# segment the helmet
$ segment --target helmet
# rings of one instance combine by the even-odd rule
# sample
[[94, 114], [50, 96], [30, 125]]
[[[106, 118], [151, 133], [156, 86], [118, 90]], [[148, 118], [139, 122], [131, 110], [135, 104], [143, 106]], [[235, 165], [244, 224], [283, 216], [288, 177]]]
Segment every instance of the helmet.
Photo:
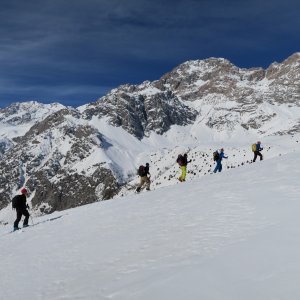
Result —
[[186, 154], [185, 152], [184, 157], [187, 157], [187, 153]]
[[219, 149], [222, 151], [224, 151], [224, 148]]
[[149, 166], [149, 163], [146, 163], [146, 166]]
[[22, 193], [20, 194], [27, 194], [28, 192], [26, 188], [22, 188], [20, 192]]

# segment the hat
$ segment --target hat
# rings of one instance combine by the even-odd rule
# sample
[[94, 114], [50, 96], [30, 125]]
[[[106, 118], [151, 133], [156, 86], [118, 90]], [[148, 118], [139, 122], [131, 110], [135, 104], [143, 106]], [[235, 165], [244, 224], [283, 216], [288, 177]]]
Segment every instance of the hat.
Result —
[[149, 166], [149, 163], [146, 163], [146, 166]]
[[22, 188], [20, 192], [22, 193], [20, 194], [27, 194], [28, 192], [26, 188]]
[[261, 144], [261, 141], [256, 142], [259, 144]]

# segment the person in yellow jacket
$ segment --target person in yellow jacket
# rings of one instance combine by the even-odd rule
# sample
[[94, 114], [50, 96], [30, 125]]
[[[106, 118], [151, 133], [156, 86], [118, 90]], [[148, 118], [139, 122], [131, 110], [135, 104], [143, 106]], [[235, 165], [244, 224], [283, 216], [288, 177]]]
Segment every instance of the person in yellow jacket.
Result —
[[179, 155], [176, 161], [179, 165], [181, 169], [182, 173], [180, 177], [177, 179], [181, 182], [184, 182], [186, 178], [186, 172], [187, 164], [191, 162], [191, 159], [189, 162], [187, 159], [187, 155], [186, 153], [183, 155]]

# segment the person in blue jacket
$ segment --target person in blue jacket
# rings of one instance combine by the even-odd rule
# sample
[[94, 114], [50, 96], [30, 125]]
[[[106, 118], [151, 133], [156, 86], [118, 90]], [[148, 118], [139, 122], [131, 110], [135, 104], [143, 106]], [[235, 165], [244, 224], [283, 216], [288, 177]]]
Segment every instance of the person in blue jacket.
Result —
[[216, 161], [216, 166], [213, 172], [216, 173], [217, 171], [221, 172], [222, 170], [222, 164], [221, 162], [223, 158], [227, 159], [228, 157], [229, 156], [225, 156], [223, 147], [221, 150], [220, 148], [219, 156], [217, 160]]
[[263, 150], [262, 146], [261, 148], [261, 143], [259, 140], [256, 145], [256, 150], [254, 151], [254, 155], [253, 162], [255, 162], [257, 158], [257, 156], [260, 156], [260, 160], [263, 160], [263, 155], [259, 152]]

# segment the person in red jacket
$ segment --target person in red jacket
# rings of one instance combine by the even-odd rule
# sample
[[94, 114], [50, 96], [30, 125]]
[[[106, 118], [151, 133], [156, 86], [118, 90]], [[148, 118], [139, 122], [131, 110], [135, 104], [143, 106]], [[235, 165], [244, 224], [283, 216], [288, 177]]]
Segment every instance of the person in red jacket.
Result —
[[17, 215], [16, 219], [14, 223], [14, 230], [16, 230], [20, 229], [18, 226], [21, 219], [24, 214], [25, 218], [23, 222], [23, 227], [27, 227], [30, 214], [29, 213], [27, 209], [28, 208], [29, 208], [28, 204], [26, 202], [26, 196], [28, 193], [26, 189], [24, 188], [22, 188], [20, 192], [21, 192], [21, 195], [17, 195], [13, 198], [12, 203], [13, 201], [13, 208], [17, 209], [16, 210], [16, 215]]

